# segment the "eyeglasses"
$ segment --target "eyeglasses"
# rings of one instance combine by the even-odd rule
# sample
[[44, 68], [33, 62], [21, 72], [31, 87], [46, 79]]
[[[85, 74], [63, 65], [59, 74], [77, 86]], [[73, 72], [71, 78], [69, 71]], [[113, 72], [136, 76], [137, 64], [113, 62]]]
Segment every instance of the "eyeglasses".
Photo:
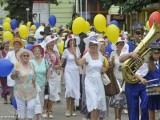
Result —
[[29, 57], [29, 55], [22, 55], [22, 57]]
[[134, 32], [138, 35], [143, 35], [143, 32], [138, 31]]

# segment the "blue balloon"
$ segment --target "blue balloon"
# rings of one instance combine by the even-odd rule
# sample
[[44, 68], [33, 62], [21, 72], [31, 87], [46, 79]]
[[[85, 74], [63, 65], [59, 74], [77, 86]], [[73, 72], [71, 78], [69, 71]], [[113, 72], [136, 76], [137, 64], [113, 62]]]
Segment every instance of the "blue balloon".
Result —
[[18, 26], [18, 21], [17, 23], [16, 19], [12, 19], [10, 23], [12, 30], [16, 29]]
[[113, 20], [109, 23], [112, 24], [113, 24], [117, 26], [118, 28], [119, 26], [119, 25], [118, 21], [114, 20]]
[[50, 25], [53, 27], [54, 25], [55, 27], [56, 21], [56, 17], [53, 15], [51, 15], [48, 20]]
[[17, 103], [15, 97], [13, 97], [12, 102], [13, 107], [17, 110]]
[[111, 52], [113, 51], [111, 47], [112, 43], [110, 42], [108, 42], [108, 44], [105, 49], [105, 53], [110, 57]]
[[25, 49], [30, 50], [34, 47], [33, 46], [32, 44], [27, 44], [25, 47]]
[[34, 24], [35, 24], [37, 30], [39, 28], [40, 24], [39, 22], [35, 22]]
[[10, 74], [14, 67], [14, 65], [10, 60], [6, 59], [0, 59], [0, 76], [2, 77], [6, 77]]

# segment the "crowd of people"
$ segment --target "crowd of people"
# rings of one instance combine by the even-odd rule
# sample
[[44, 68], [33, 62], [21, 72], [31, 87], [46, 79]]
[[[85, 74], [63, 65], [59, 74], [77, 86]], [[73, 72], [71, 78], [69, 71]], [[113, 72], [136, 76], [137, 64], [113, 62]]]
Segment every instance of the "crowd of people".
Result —
[[[139, 54], [133, 52], [137, 45], [140, 43], [144, 36], [144, 25], [138, 23], [134, 25], [133, 32], [133, 39], [130, 39], [128, 32], [121, 31], [120, 35], [115, 44], [110, 42], [107, 37], [93, 29], [84, 35], [75, 35], [65, 27], [60, 27], [59, 31], [52, 31], [48, 25], [44, 27], [44, 31], [40, 31], [42, 38], [39, 40], [34, 38], [34, 36], [29, 36], [25, 41], [20, 38], [17, 31], [12, 41], [5, 39], [2, 40], [3, 48], [0, 52], [0, 57], [1, 59], [5, 58], [10, 60], [14, 64], [14, 68], [11, 73], [11, 74], [6, 77], [0, 77], [2, 89], [1, 95], [4, 100], [4, 104], [12, 103], [12, 99], [16, 99], [17, 107], [16, 111], [18, 116], [18, 119], [23, 120], [26, 118], [32, 120], [35, 116], [36, 120], [41, 120], [44, 118], [54, 118], [53, 107], [54, 102], [60, 101], [60, 85], [62, 80], [64, 80], [65, 86], [66, 109], [65, 114], [66, 117], [76, 116], [76, 108], [79, 107], [81, 114], [83, 114], [82, 120], [105, 120], [105, 117], [109, 115], [109, 107], [114, 108], [115, 120], [121, 120], [121, 115], [124, 109], [128, 114], [129, 120], [155, 120], [155, 110], [160, 110], [160, 95], [156, 95], [148, 96], [146, 90], [146, 84], [149, 85], [160, 83], [160, 45], [158, 40], [157, 43], [158, 45], [151, 48], [151, 53], [150, 53], [146, 63], [141, 66], [134, 76], [142, 82], [131, 84], [124, 81], [122, 74], [122, 63], [129, 58], [135, 59], [139, 59]], [[104, 85], [102, 78], [102, 74], [107, 72], [109, 68], [112, 68], [118, 85], [120, 90], [119, 94], [109, 97], [105, 93], [105, 88], [108, 85]], [[58, 49], [61, 42], [64, 42], [63, 54]], [[28, 43], [32, 44], [31, 48], [26, 47]], [[108, 60], [108, 64], [104, 63], [106, 58]], [[153, 79], [157, 79], [157, 81], [148, 81]], [[6, 99], [9, 95], [10, 100]]]

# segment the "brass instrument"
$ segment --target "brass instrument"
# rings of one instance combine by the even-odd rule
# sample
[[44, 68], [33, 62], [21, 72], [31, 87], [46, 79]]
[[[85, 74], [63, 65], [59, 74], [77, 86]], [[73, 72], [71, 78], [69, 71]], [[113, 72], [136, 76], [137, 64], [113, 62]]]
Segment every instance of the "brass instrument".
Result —
[[146, 36], [139, 44], [135, 49], [133, 52], [137, 53], [140, 57], [138, 60], [136, 60], [132, 58], [127, 59], [122, 65], [122, 74], [125, 81], [131, 84], [134, 84], [139, 82], [139, 80], [134, 77], [136, 76], [134, 76], [136, 72], [141, 66], [144, 62], [144, 57], [150, 50], [150, 46], [151, 42], [153, 42], [157, 40], [160, 36], [160, 24], [158, 24], [155, 20], [152, 26], [152, 27], [149, 32]]

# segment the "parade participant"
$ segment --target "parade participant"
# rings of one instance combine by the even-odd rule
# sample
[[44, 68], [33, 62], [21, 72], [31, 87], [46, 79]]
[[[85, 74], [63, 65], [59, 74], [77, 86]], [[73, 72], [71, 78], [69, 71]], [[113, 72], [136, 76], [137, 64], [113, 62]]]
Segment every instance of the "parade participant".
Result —
[[[141, 120], [147, 120], [149, 119], [148, 115], [147, 104], [146, 104], [148, 101], [148, 97], [147, 97], [145, 89], [146, 89], [145, 85], [137, 83], [134, 84], [126, 83], [125, 90], [127, 101], [128, 110], [129, 114], [129, 120], [139, 120], [139, 105], [140, 105], [141, 109]], [[133, 35], [134, 39], [132, 41], [128, 41], [127, 44], [125, 44], [121, 52], [119, 60], [121, 61], [119, 62], [123, 62], [129, 58], [138, 59], [139, 59], [139, 55], [137, 53], [133, 52], [136, 47], [141, 41], [143, 38], [143, 32], [144, 32], [143, 28], [143, 24], [139, 23], [136, 23], [133, 27], [134, 37]], [[139, 104], [139, 100], [141, 99], [141, 103]]]
[[101, 77], [101, 73], [107, 72], [106, 71], [107, 69], [103, 66], [104, 57], [99, 51], [100, 45], [98, 42], [96, 37], [90, 37], [88, 38], [89, 39], [85, 38], [86, 48], [88, 51], [79, 61], [76, 54], [77, 53], [73, 50], [72, 52], [75, 58], [75, 60], [76, 64], [81, 66], [85, 64], [86, 64], [86, 68], [85, 75], [86, 73], [85, 82], [85, 89], [86, 99], [87, 111], [90, 112], [91, 112], [91, 120], [98, 120], [99, 118], [99, 111], [106, 111], [106, 103], [104, 87]]
[[[2, 93], [1, 94], [2, 98], [4, 98], [4, 104], [8, 104], [7, 96], [9, 95], [9, 88], [7, 84], [7, 77], [0, 77], [0, 80], [2, 89]], [[0, 59], [3, 58], [5, 58], [8, 52], [9, 52], [9, 48], [10, 44], [9, 40], [5, 39], [2, 41], [3, 50], [1, 51], [0, 52]]]
[[115, 120], [121, 120], [122, 109], [128, 108], [127, 107], [127, 102], [125, 94], [123, 90], [122, 89], [123, 80], [121, 67], [121, 63], [119, 61], [119, 57], [122, 49], [124, 45], [126, 40], [125, 39], [124, 37], [119, 37], [117, 43], [116, 41], [115, 49], [113, 46], [113, 50], [115, 50], [111, 52], [110, 59], [110, 63], [112, 64], [111, 67], [113, 67], [114, 75], [116, 78], [118, 84], [119, 82], [120, 92], [120, 93], [116, 95], [111, 97], [110, 103], [110, 107], [114, 108], [115, 116]]
[[[10, 45], [11, 44], [12, 47], [13, 45], [13, 50], [8, 52], [8, 53], [6, 57], [6, 59], [9, 59], [14, 65], [17, 61], [17, 59], [16, 55], [19, 50], [20, 52], [20, 49], [24, 47], [24, 42], [19, 38], [15, 38], [11, 41]], [[10, 88], [10, 99], [12, 103], [13, 93], [13, 88], [15, 84], [14, 80], [12, 80], [10, 75], [8, 76], [7, 77], [7, 84]]]
[[32, 57], [32, 52], [24, 49], [17, 52], [16, 56], [18, 60], [15, 65], [14, 69], [11, 75], [11, 78], [15, 81], [14, 90], [14, 94], [16, 101], [17, 105], [17, 109], [18, 117], [20, 120], [24, 120], [26, 117], [29, 120], [33, 120], [34, 116], [34, 112], [36, 96], [36, 90], [35, 86], [36, 78], [35, 70], [33, 64], [29, 61]]
[[48, 66], [48, 61], [43, 58], [44, 56], [44, 49], [39, 45], [34, 45], [32, 49], [33, 54], [34, 56], [32, 60], [31, 61], [33, 64], [35, 68], [36, 76], [36, 81], [38, 85], [40, 88], [40, 92], [39, 92], [37, 97], [36, 100], [35, 112], [37, 119], [37, 120], [41, 120], [41, 116], [43, 108], [44, 102], [44, 98], [45, 94], [44, 96], [45, 84], [46, 84], [48, 80], [47, 79], [47, 72], [49, 65]]
[[59, 56], [57, 52], [55, 51], [53, 51], [54, 46], [59, 37], [55, 35], [50, 35], [46, 37], [46, 48], [45, 57], [48, 61], [50, 65], [48, 72], [49, 78], [46, 79], [48, 79], [49, 87], [49, 98], [45, 99], [44, 104], [44, 110], [43, 117], [46, 117], [53, 118], [52, 111], [53, 102], [54, 102], [60, 99], [58, 92], [57, 85], [58, 87], [58, 79], [59, 69], [61, 68]]
[[76, 52], [77, 57], [80, 58], [80, 51], [78, 47], [77, 48], [78, 42], [78, 38], [76, 38], [73, 34], [69, 34], [65, 43], [65, 49], [62, 55], [61, 63], [62, 65], [64, 61], [66, 58], [66, 63], [64, 73], [65, 86], [66, 90], [65, 89], [66, 106], [66, 114], [64, 114], [68, 117], [70, 116], [74, 116], [77, 114], [74, 112], [74, 108], [76, 105], [75, 101], [78, 101], [78, 105], [79, 105], [80, 93], [80, 76], [79, 67], [76, 65], [73, 54], [72, 55], [72, 50], [73, 48]]
[[[156, 84], [159, 84], [160, 82], [160, 76], [159, 78], [160, 74], [160, 45], [151, 49], [151, 53], [146, 64], [145, 62], [136, 73], [136, 75], [135, 75], [143, 84], [147, 84], [149, 86]], [[148, 96], [148, 104], [149, 116], [149, 120], [155, 120], [155, 110], [160, 110], [160, 95], [150, 95], [152, 96]], [[154, 81], [150, 81], [152, 80], [154, 80], [152, 79], [158, 79]]]

